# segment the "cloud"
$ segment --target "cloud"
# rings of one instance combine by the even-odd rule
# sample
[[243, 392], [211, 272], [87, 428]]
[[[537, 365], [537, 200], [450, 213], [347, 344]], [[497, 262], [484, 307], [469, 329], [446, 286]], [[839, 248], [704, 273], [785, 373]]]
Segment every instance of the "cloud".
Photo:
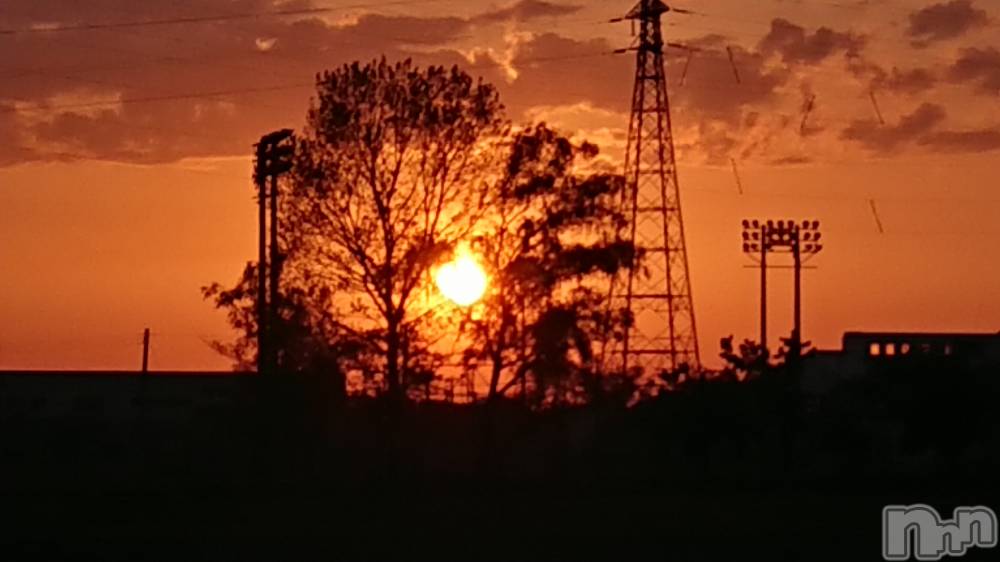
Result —
[[923, 93], [933, 88], [937, 82], [937, 78], [930, 70], [923, 68], [918, 68], [902, 71], [895, 67], [891, 71], [878, 86], [882, 88], [896, 93], [913, 94]]
[[21, 129], [18, 115], [14, 106], [0, 102], [0, 166], [8, 165], [22, 161], [34, 160], [35, 156], [32, 150], [22, 146]]
[[[687, 55], [672, 49], [668, 57], [668, 70], [674, 78], [676, 103], [679, 111], [686, 110], [692, 111], [707, 119], [722, 121], [731, 125], [739, 124], [746, 108], [758, 109], [777, 99], [779, 89], [788, 83], [791, 74], [785, 67], [769, 65], [763, 53], [736, 46], [730, 47], [733, 55], [733, 63], [729, 59], [728, 53], [714, 45], [717, 38], [711, 36], [691, 41], [691, 45], [705, 50], [695, 54], [688, 69], [683, 86], [679, 86], [677, 77], [681, 75], [687, 62]], [[740, 78], [738, 85], [733, 72], [733, 64], [737, 67]]]
[[[783, 65], [771, 65], [759, 51], [733, 46], [733, 54], [741, 76], [741, 84], [736, 84], [723, 39], [713, 34], [688, 40], [686, 44], [699, 49], [688, 66], [687, 52], [670, 48], [665, 55], [677, 147], [688, 158], [708, 162], [728, 162], [730, 152], [740, 152], [746, 143], [763, 146], [748, 130], [757, 128], [764, 131], [767, 119], [747, 119], [748, 115], [772, 109], [781, 101], [780, 90], [786, 86], [791, 74]], [[635, 71], [635, 56], [609, 55], [614, 47], [604, 39], [578, 40], [546, 32], [520, 44], [519, 52], [512, 62], [518, 72], [518, 79], [502, 87], [503, 98], [514, 115], [539, 106], [573, 108], [585, 104], [592, 109], [623, 117], [617, 127], [626, 129]], [[686, 65], [689, 69], [682, 86], [680, 78]]]
[[918, 144], [941, 152], [961, 153], [974, 152], [986, 152], [1000, 149], [1000, 129], [991, 128], [966, 131], [942, 131], [933, 133], [921, 139]]
[[788, 156], [780, 157], [770, 161], [770, 164], [774, 166], [796, 166], [809, 164], [813, 162], [813, 158], [803, 155], [790, 155]]
[[259, 51], [265, 52], [269, 51], [273, 49], [277, 43], [277, 38], [257, 38], [255, 41], [255, 45]]
[[879, 122], [870, 119], [862, 120], [856, 120], [841, 133], [841, 139], [857, 142], [872, 151], [885, 154], [893, 153], [909, 143], [917, 140], [931, 132], [946, 119], [946, 112], [941, 106], [929, 103], [924, 103], [912, 113], [902, 117], [897, 124], [881, 126]]
[[888, 70], [877, 63], [866, 58], [863, 53], [854, 53], [847, 58], [847, 69], [853, 76], [859, 80], [868, 82], [868, 89], [874, 91], [886, 91], [897, 94], [910, 95], [922, 94], [931, 90], [941, 81], [940, 70], [921, 67], [906, 69], [901, 69], [895, 66]]
[[951, 0], [950, 2], [935, 4], [917, 11], [909, 16], [909, 26], [906, 34], [913, 40], [914, 46], [923, 47], [935, 42], [959, 37], [976, 28], [986, 25], [990, 19], [984, 10], [974, 8], [971, 0]]
[[823, 26], [810, 34], [802, 27], [780, 18], [772, 20], [770, 32], [759, 42], [758, 49], [766, 55], [777, 54], [787, 64], [817, 64], [838, 53], [856, 52], [864, 47], [866, 41], [864, 37], [851, 33], [839, 32]]
[[528, 121], [546, 123], [579, 142], [585, 140], [596, 144], [600, 147], [602, 156], [616, 164], [623, 159], [627, 143], [627, 125], [630, 115], [626, 112], [620, 112], [597, 108], [587, 102], [564, 106], [537, 106], [526, 111], [525, 116]]
[[[384, 43], [399, 45], [440, 45], [452, 42], [467, 36], [471, 27], [470, 21], [462, 18], [454, 17], [430, 17], [426, 18], [409, 16], [387, 16], [375, 14], [366, 14], [358, 19], [355, 24], [338, 28], [341, 33], [356, 40], [361, 44]], [[332, 34], [337, 34], [335, 29]]]
[[529, 21], [533, 19], [562, 16], [578, 12], [581, 6], [556, 4], [541, 0], [522, 0], [508, 7], [487, 12], [473, 18], [473, 22], [495, 22], [512, 20], [517, 21]]
[[64, 112], [37, 123], [29, 130], [38, 146], [46, 148], [38, 152], [85, 156], [95, 159], [150, 164], [172, 162], [186, 158], [227, 155], [239, 155], [248, 153], [250, 144], [263, 133], [276, 127], [258, 128], [255, 120], [242, 118], [235, 112], [245, 104], [209, 99], [192, 103], [187, 101], [168, 104], [126, 104], [118, 110], [101, 110], [84, 114]]
[[930, 103], [924, 103], [913, 112], [902, 117], [896, 125], [883, 125], [873, 119], [857, 120], [841, 132], [841, 139], [857, 143], [866, 149], [884, 155], [892, 155], [912, 146], [937, 152], [958, 153], [975, 153], [986, 152], [1000, 149], [1000, 128], [991, 126], [968, 130], [954, 130], [947, 128], [947, 114], [942, 106]]
[[[55, 35], [40, 33], [0, 36], [0, 50], [9, 62], [0, 79], [0, 138], [7, 147], [15, 136], [19, 151], [7, 149], [0, 166], [37, 158], [63, 159], [69, 154], [127, 162], [156, 163], [192, 157], [244, 155], [263, 132], [286, 126], [299, 127], [305, 114], [315, 72], [354, 60], [370, 60], [382, 55], [392, 60], [414, 57], [424, 64], [465, 64], [463, 55], [447, 46], [469, 33], [470, 20], [454, 17], [415, 17], [366, 14], [345, 25], [335, 25], [317, 18], [256, 18], [174, 26], [162, 25], [135, 29], [96, 30]], [[78, 2], [40, 0], [0, 13], [0, 28], [25, 29], [41, 21], [67, 25], [90, 22], [166, 19], [195, 15], [264, 12], [275, 9], [271, 0], [149, 0], [136, 10], [133, 2], [96, 0], [84, 11]], [[495, 82], [496, 67], [486, 61], [479, 72]]]
[[542, 33], [520, 43], [516, 54], [510, 62], [517, 69], [518, 79], [502, 89], [505, 102], [515, 115], [538, 105], [558, 106], [589, 102], [596, 107], [618, 111], [627, 111], [631, 96], [631, 85], [634, 75], [634, 59], [626, 56], [616, 56], [612, 54], [614, 47], [605, 39], [576, 40], [553, 33]]
[[[302, 125], [316, 72], [358, 60], [414, 58], [418, 64], [456, 65], [497, 85], [514, 122], [550, 117], [580, 134], [593, 135], [617, 148], [627, 124], [635, 69], [635, 57], [611, 54], [620, 44], [604, 38], [580, 39], [555, 33], [516, 29], [508, 23], [564, 15], [580, 9], [567, 3], [526, 0], [468, 17], [362, 14], [335, 21], [316, 17], [254, 18], [200, 25], [154, 26], [135, 30], [94, 31], [56, 36], [42, 33], [0, 37], [0, 50], [11, 60], [0, 81], [0, 144], [20, 148], [0, 154], [0, 166], [40, 158], [62, 159], [72, 154], [101, 159], [146, 163], [167, 162], [185, 158], [246, 155], [262, 132]], [[868, 62], [862, 71], [851, 66], [864, 59], [866, 39], [857, 33], [826, 28], [809, 29], [779, 18], [755, 46], [739, 46], [716, 34], [687, 39], [686, 44], [702, 49], [689, 60], [687, 51], [671, 48], [665, 52], [677, 148], [688, 161], [727, 164], [730, 157], [768, 162], [800, 162], [809, 147], [831, 141], [836, 134], [825, 127], [821, 110], [834, 100], [825, 89], [818, 89], [819, 100], [803, 136], [800, 129], [803, 111], [799, 92], [809, 89], [811, 66], [844, 54], [854, 75], [885, 90], [908, 95], [931, 91], [941, 78], [978, 84], [984, 90], [1000, 82], [1000, 55], [995, 49], [967, 49], [953, 67], [940, 71], [923, 68], [885, 70]], [[65, 0], [36, 0], [0, 14], [0, 28], [22, 28], [42, 22], [67, 23], [156, 19], [202, 14], [268, 11], [278, 5], [269, 0], [148, 0], [141, 10], [125, 0], [94, 0], [93, 10]], [[891, 128], [859, 120], [842, 135], [853, 143], [895, 150], [924, 138], [943, 147], [989, 145], [989, 135], [927, 137], [932, 132], [906, 133], [931, 114], [912, 115]], [[731, 47], [741, 82], [736, 84], [726, 47]], [[112, 102], [80, 107], [76, 100]], [[299, 8], [313, 5], [307, 0], [297, 0]]]
[[948, 70], [948, 78], [955, 83], [975, 83], [982, 94], [997, 95], [1000, 91], [1000, 51], [993, 47], [983, 48], [967, 48], [962, 50], [958, 59]]
[[[733, 45], [724, 37], [712, 34], [686, 40], [684, 44], [699, 49], [690, 57], [687, 51], [669, 47], [665, 54], [675, 139], [679, 155], [688, 161], [727, 166], [732, 156], [741, 160], [781, 161], [793, 150], [802, 151], [800, 99], [790, 105], [788, 95], [803, 61], [821, 60], [849, 50], [864, 48], [859, 35], [831, 30], [807, 30], [788, 23], [787, 28], [801, 29], [801, 41], [772, 41], [770, 51]], [[573, 108], [583, 104], [623, 116], [619, 128], [626, 129], [635, 69], [635, 56], [601, 56], [615, 47], [605, 40], [578, 40], [546, 32], [523, 42], [513, 62], [518, 71], [518, 79], [501, 88], [504, 99], [515, 115], [526, 108], [541, 106]], [[741, 81], [736, 82], [726, 47], [731, 48]], [[822, 132], [823, 128], [815, 123], [806, 130], [811, 136]], [[797, 152], [788, 162], [800, 163], [805, 159]]]
[[565, 106], [551, 106], [543, 105], [532, 108], [525, 112], [526, 117], [532, 121], [545, 122], [570, 132], [575, 131], [584, 131], [590, 129], [597, 129], [621, 127], [630, 118], [628, 114], [594, 107], [591, 103], [584, 102]]
[[[499, 55], [486, 46], [471, 53], [458, 47], [486, 26], [565, 15], [579, 11], [579, 6], [538, 0], [525, 0], [469, 17], [362, 14], [334, 21], [333, 15], [246, 18], [202, 23], [69, 32], [64, 34], [30, 33], [0, 36], [0, 50], [10, 62], [0, 74], [0, 142], [9, 147], [16, 137], [18, 151], [7, 148], [0, 166], [40, 157], [63, 158], [70, 153], [93, 158], [149, 163], [195, 157], [244, 155], [263, 131], [302, 124], [316, 72], [356, 60], [413, 58], [420, 64], [460, 65], [471, 73], [501, 86], [515, 120], [529, 107], [568, 100], [613, 106], [612, 93], [627, 99], [628, 91], [609, 88], [601, 95], [591, 96], [591, 87], [576, 88], [577, 94], [561, 95], [567, 84], [588, 84], [587, 71], [615, 79], [615, 87], [630, 80], [631, 70], [626, 60], [598, 60], [597, 51], [610, 55], [612, 48], [605, 40], [582, 41], [565, 40], [554, 34], [526, 34]], [[315, 0], [149, 0], [139, 3], [122, 0], [94, 0], [85, 4], [63, 0], [35, 0], [0, 12], [0, 29], [28, 29], [42, 24], [53, 25], [164, 20], [320, 6]], [[504, 89], [513, 66], [526, 71], [525, 78]], [[573, 81], [552, 82], [563, 68]], [[90, 104], [85, 107], [75, 101], [83, 98]]]

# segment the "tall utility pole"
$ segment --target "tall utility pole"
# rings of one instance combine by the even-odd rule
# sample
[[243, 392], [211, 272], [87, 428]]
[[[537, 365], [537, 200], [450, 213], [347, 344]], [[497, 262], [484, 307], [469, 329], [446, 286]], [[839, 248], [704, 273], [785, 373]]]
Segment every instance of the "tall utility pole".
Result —
[[794, 276], [793, 315], [794, 325], [791, 339], [792, 351], [796, 358], [801, 354], [803, 343], [802, 335], [801, 276], [804, 261], [803, 256], [811, 257], [823, 251], [819, 221], [802, 221], [801, 224], [791, 220], [767, 221], [743, 220], [743, 252], [758, 261], [761, 271], [761, 344], [766, 348], [767, 328], [767, 315], [766, 284], [768, 264], [767, 257], [769, 253], [781, 252], [792, 254]]
[[[760, 343], [763, 348], [767, 350], [767, 267], [767, 256], [768, 250], [766, 244], [760, 244], [760, 257]], [[767, 224], [761, 226], [762, 239], [767, 239]]]
[[150, 329], [146, 328], [143, 333], [143, 337], [142, 366], [141, 373], [144, 375], [148, 374], [148, 361], [149, 357], [150, 337]]
[[[279, 351], [274, 335], [276, 328], [279, 324], [278, 315], [279, 289], [282, 261], [279, 245], [278, 192], [279, 188], [278, 181], [279, 174], [283, 172], [277, 169], [281, 161], [272, 154], [270, 173], [270, 235], [268, 259], [269, 277], [269, 296], [267, 313], [269, 365], [272, 369], [276, 367], [278, 363], [277, 355]], [[276, 152], [277, 148], [271, 152]]]
[[266, 195], [267, 187], [267, 176], [268, 148], [263, 139], [256, 147], [255, 172], [254, 177], [257, 189], [259, 231], [258, 232], [258, 269], [256, 310], [257, 314], [257, 373], [264, 373], [267, 365], [267, 301], [267, 199]]
[[668, 92], [664, 65], [661, 17], [671, 9], [659, 0], [642, 0], [623, 18], [638, 23], [639, 34], [635, 45], [618, 53], [636, 51], [637, 60], [625, 171], [626, 187], [620, 209], [629, 222], [625, 236], [644, 256], [643, 261], [627, 272], [628, 279], [616, 279], [612, 287], [612, 303], [615, 308], [624, 308], [630, 313], [632, 320], [615, 352], [614, 364], [622, 366], [625, 371], [640, 366], [648, 376], [699, 365], [700, 361], [692, 293], [672, 131]]
[[255, 172], [254, 176], [257, 189], [259, 229], [258, 238], [259, 247], [258, 258], [257, 315], [258, 373], [272, 372], [277, 366], [277, 350], [273, 336], [278, 317], [278, 299], [282, 258], [280, 254], [278, 208], [279, 176], [291, 170], [292, 141], [293, 131], [285, 129], [263, 136], [256, 146]]

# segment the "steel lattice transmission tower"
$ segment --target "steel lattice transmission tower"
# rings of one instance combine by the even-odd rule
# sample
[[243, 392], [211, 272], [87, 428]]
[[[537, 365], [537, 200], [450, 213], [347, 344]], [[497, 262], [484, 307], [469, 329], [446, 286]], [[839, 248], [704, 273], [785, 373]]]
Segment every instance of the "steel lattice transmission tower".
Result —
[[625, 169], [626, 188], [622, 203], [622, 212], [629, 221], [627, 231], [622, 236], [644, 252], [644, 258], [639, 267], [631, 269], [612, 284], [612, 305], [630, 311], [633, 321], [615, 351], [615, 362], [623, 365], [625, 371], [641, 366], [647, 375], [676, 370], [684, 366], [697, 367], [700, 362], [693, 302], [681, 206], [664, 63], [661, 17], [671, 9], [659, 0], [643, 0], [622, 19], [632, 20], [639, 32], [635, 46], [618, 52], [635, 51], [638, 55]]

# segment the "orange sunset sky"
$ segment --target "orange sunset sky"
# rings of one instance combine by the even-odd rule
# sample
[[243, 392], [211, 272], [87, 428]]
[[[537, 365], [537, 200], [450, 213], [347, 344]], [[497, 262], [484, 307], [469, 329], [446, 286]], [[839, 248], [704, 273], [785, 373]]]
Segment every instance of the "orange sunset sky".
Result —
[[[201, 298], [200, 287], [216, 281], [231, 284], [256, 251], [256, 220], [251, 183], [250, 147], [265, 131], [302, 125], [316, 71], [359, 59], [412, 57], [421, 63], [458, 64], [498, 85], [514, 122], [543, 121], [601, 145], [610, 158], [622, 158], [634, 69], [634, 57], [609, 53], [631, 42], [629, 23], [606, 23], [632, 8], [629, 0], [416, 1], [310, 0], [2, 0], [0, 15], [0, 369], [134, 369], [139, 365], [142, 328], [153, 329], [153, 369], [226, 369], [230, 365], [204, 342], [232, 337], [223, 315]], [[702, 49], [692, 57], [682, 85], [687, 53], [670, 48], [668, 72], [702, 357], [713, 365], [720, 336], [757, 337], [758, 276], [740, 250], [741, 218], [814, 218], [823, 221], [826, 249], [804, 276], [805, 337], [821, 347], [835, 347], [846, 330], [1000, 331], [1000, 208], [1000, 6], [991, 0], [939, 2], [923, 0], [677, 0], [693, 13], [666, 16], [667, 40]], [[776, 270], [771, 293], [771, 339], [790, 331], [791, 275]], [[880, 233], [869, 201], [875, 201], [885, 231]], [[739, 82], [725, 52], [732, 49]], [[738, 189], [733, 160], [745, 192]]]

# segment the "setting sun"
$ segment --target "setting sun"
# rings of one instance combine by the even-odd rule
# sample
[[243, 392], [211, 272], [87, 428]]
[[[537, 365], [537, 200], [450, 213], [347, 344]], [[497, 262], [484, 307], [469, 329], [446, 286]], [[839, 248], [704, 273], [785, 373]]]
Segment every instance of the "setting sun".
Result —
[[488, 276], [473, 254], [463, 247], [458, 250], [453, 261], [446, 263], [439, 268], [435, 276], [437, 287], [444, 296], [459, 306], [466, 307], [473, 305], [483, 297], [488, 285]]

